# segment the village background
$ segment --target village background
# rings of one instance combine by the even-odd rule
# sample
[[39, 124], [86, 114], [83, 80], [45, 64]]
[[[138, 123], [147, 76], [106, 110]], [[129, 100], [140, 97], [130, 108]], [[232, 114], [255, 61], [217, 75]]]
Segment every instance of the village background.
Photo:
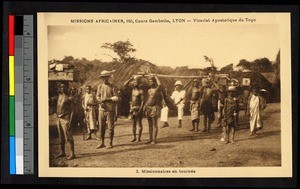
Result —
[[[191, 68], [183, 66], [173, 68], [169, 66], [159, 66], [149, 61], [136, 58], [131, 55], [138, 50], [130, 40], [103, 43], [101, 48], [112, 51], [116, 56], [111, 56], [111, 61], [91, 60], [66, 55], [62, 60], [53, 59], [49, 61], [49, 74], [57, 73], [61, 71], [74, 76], [74, 81], [67, 83], [79, 91], [84, 91], [86, 85], [91, 85], [94, 91], [101, 82], [99, 75], [102, 70], [115, 70], [111, 82], [119, 89], [120, 99], [118, 106], [119, 117], [116, 127], [116, 133], [114, 141], [114, 148], [110, 150], [101, 150], [95, 149], [99, 142], [93, 135], [94, 140], [83, 141], [85, 128], [77, 125], [73, 128], [75, 135], [75, 152], [78, 158], [70, 161], [53, 158], [58, 151], [58, 144], [55, 117], [55, 104], [49, 102], [50, 148], [50, 166], [56, 166], [63, 167], [67, 166], [98, 167], [206, 167], [241, 166], [281, 166], [280, 115], [280, 49], [273, 60], [259, 57], [252, 61], [242, 59], [236, 63], [230, 63], [223, 67], [215, 67], [214, 62], [214, 57], [204, 56], [199, 59], [208, 67], [200, 68]], [[129, 112], [130, 89], [123, 87], [124, 82], [134, 75], [141, 73], [186, 76], [194, 76], [207, 75], [212, 72], [216, 74], [228, 74], [229, 78], [235, 78], [242, 84], [244, 78], [250, 78], [251, 84], [267, 90], [266, 97], [268, 104], [267, 109], [263, 112], [264, 128], [256, 137], [249, 137], [249, 117], [244, 117], [244, 110], [240, 111], [240, 126], [236, 134], [237, 143], [227, 145], [221, 142], [221, 128], [217, 128], [216, 119], [212, 126], [212, 133], [190, 132], [191, 124], [189, 119], [188, 98], [185, 108], [185, 115], [183, 121], [183, 128], [177, 128], [176, 110], [170, 110], [170, 127], [159, 129], [158, 144], [154, 146], [144, 144], [148, 138], [148, 126], [145, 118], [143, 122], [143, 128], [142, 143], [129, 143], [132, 137], [131, 130], [131, 120], [127, 119]], [[169, 95], [174, 91], [174, 84], [176, 80], [171, 78], [160, 78]], [[57, 86], [60, 82], [49, 81], [49, 98], [57, 94]], [[187, 98], [190, 94], [191, 84], [189, 79], [181, 79], [187, 92]], [[55, 65], [63, 65], [59, 71], [56, 70]], [[143, 80], [143, 86], [147, 89], [147, 80]], [[201, 117], [200, 131], [203, 127], [203, 118]], [[159, 122], [159, 127], [163, 124]]]

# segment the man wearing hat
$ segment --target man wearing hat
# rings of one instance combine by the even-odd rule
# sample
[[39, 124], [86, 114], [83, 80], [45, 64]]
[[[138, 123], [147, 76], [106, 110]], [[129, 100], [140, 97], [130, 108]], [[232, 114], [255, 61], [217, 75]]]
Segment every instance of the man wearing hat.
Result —
[[115, 111], [116, 103], [118, 100], [117, 92], [113, 84], [110, 83], [109, 80], [110, 77], [112, 72], [104, 70], [105, 71], [102, 71], [100, 76], [103, 82], [103, 83], [99, 85], [97, 89], [96, 98], [99, 104], [99, 116], [98, 120], [99, 122], [100, 130], [101, 144], [96, 148], [104, 148], [105, 146], [104, 142], [106, 129], [108, 128], [109, 132], [110, 143], [109, 144], [106, 148], [112, 148], [113, 146], [114, 130], [114, 125]]
[[200, 115], [200, 111], [201, 95], [201, 91], [199, 87], [199, 83], [198, 79], [193, 79], [193, 84], [191, 96], [190, 106], [191, 116], [192, 126], [193, 128], [189, 131], [199, 131]]
[[179, 123], [178, 127], [181, 128], [182, 126], [183, 111], [185, 103], [186, 93], [185, 89], [184, 91], [183, 89], [183, 85], [181, 81], [179, 80], [178, 79], [175, 83], [175, 91], [172, 93], [171, 98], [174, 102], [177, 107], [178, 113], [178, 119]]
[[[212, 122], [213, 122], [215, 118], [214, 113], [214, 109], [212, 101], [213, 99], [213, 94], [219, 91], [219, 87], [215, 82], [208, 78], [204, 80], [205, 85], [202, 89], [203, 92], [201, 102], [201, 110], [204, 115], [204, 127], [203, 132], [207, 132], [206, 131], [210, 132]], [[216, 88], [212, 88], [212, 83], [215, 87]]]
[[237, 120], [239, 105], [238, 99], [235, 96], [236, 91], [236, 87], [234, 86], [229, 86], [228, 89], [228, 96], [224, 101], [224, 122], [222, 135], [221, 141], [226, 141], [226, 143], [232, 142], [230, 143], [235, 143], [234, 139], [235, 129], [236, 125], [237, 127]]
[[70, 156], [67, 157], [68, 160], [74, 159], [76, 157], [74, 151], [74, 141], [71, 131], [70, 133], [70, 128], [71, 124], [70, 123], [72, 119], [73, 98], [72, 97], [68, 95], [67, 90], [68, 92], [67, 85], [63, 83], [61, 84], [60, 85], [59, 92], [57, 100], [57, 112], [56, 110], [57, 116], [57, 127], [60, 141], [61, 153], [55, 157], [57, 158], [66, 156], [65, 151], [65, 143], [69, 143], [70, 149]]

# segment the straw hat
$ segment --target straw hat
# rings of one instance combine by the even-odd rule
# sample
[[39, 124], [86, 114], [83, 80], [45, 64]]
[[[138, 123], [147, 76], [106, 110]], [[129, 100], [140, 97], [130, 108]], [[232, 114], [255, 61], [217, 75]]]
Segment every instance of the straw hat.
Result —
[[104, 70], [100, 73], [100, 77], [110, 77], [111, 76], [113, 71], [110, 71]]

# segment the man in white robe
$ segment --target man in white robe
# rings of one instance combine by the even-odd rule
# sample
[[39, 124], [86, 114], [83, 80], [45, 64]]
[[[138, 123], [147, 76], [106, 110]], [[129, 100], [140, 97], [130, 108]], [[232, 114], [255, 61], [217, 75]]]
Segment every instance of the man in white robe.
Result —
[[266, 105], [266, 102], [264, 98], [260, 96], [259, 95], [258, 89], [254, 88], [252, 93], [249, 99], [250, 117], [250, 129], [251, 135], [253, 135], [257, 132], [255, 131], [262, 129], [263, 125], [261, 118], [261, 111], [265, 109]]

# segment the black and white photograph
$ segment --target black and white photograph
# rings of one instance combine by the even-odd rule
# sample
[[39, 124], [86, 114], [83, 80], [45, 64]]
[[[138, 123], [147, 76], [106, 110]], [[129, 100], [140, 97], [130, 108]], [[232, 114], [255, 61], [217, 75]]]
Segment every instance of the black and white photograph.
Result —
[[91, 177], [193, 177], [268, 177], [291, 176], [292, 171], [291, 74], [290, 22], [289, 13], [103, 13], [38, 13], [38, 55], [39, 127], [38, 131], [39, 153], [39, 175], [45, 177]]

